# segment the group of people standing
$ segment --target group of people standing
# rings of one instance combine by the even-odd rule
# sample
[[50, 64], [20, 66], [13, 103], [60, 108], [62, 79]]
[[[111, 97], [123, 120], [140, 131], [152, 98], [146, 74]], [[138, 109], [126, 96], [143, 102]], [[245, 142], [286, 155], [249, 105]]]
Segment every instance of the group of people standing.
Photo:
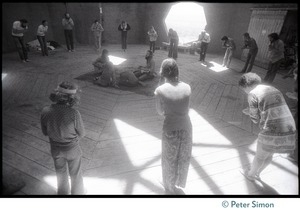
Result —
[[[268, 70], [262, 82], [268, 83], [272, 83], [274, 80], [277, 72], [284, 58], [284, 43], [279, 37], [278, 33], [272, 33], [268, 35], [269, 43], [268, 49], [269, 53], [268, 58], [269, 56], [269, 61]], [[244, 33], [243, 36], [244, 41], [244, 45], [241, 49], [248, 49], [247, 58], [241, 73], [246, 73], [251, 72], [253, 66], [255, 61], [255, 59], [258, 53], [258, 48], [255, 38], [250, 37], [249, 33]], [[229, 67], [233, 54], [236, 48], [234, 41], [231, 37], [224, 36], [220, 39], [224, 42], [222, 46], [226, 49], [225, 55], [223, 61], [223, 66]]]
[[[161, 65], [159, 74], [160, 78], [158, 86], [154, 91], [156, 102], [156, 107], [158, 114], [164, 116], [162, 132], [162, 147], [161, 151], [162, 181], [166, 194], [185, 194], [184, 189], [186, 185], [189, 167], [192, 153], [193, 133], [193, 128], [189, 114], [190, 96], [191, 98], [191, 86], [179, 80], [179, 69], [176, 61], [172, 58], [164, 59]], [[272, 162], [272, 158], [275, 153], [285, 153], [292, 152], [296, 147], [296, 126], [295, 121], [289, 109], [281, 92], [270, 85], [262, 84], [261, 78], [255, 73], [250, 72], [242, 75], [238, 82], [239, 86], [248, 96], [248, 107], [242, 111], [250, 117], [253, 122], [259, 125], [260, 131], [256, 140], [257, 144], [256, 154], [250, 167], [241, 170], [241, 172], [248, 180], [253, 181], [260, 180], [260, 173]], [[81, 162], [82, 152], [79, 145], [80, 140], [84, 137], [85, 131], [82, 119], [79, 111], [73, 107], [79, 103], [78, 87], [72, 83], [66, 82], [62, 82], [49, 97], [55, 103], [44, 108], [41, 115], [41, 126], [43, 134], [49, 137], [52, 155], [54, 162], [57, 176], [58, 194], [85, 194], [81, 166]], [[68, 174], [71, 178], [71, 190], [68, 179]]]

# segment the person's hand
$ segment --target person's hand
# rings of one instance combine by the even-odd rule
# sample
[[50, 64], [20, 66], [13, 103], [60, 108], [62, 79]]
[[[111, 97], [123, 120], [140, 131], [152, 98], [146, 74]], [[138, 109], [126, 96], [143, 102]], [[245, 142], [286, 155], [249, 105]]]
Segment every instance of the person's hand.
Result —
[[249, 108], [248, 107], [242, 110], [242, 111], [245, 115], [249, 115]]

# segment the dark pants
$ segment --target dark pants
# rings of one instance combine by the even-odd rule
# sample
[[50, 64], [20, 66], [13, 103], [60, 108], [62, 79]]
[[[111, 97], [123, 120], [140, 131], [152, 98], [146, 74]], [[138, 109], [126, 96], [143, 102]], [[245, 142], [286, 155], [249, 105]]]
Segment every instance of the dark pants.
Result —
[[155, 50], [155, 41], [150, 41], [150, 49], [154, 54]]
[[68, 50], [72, 50], [74, 49], [73, 36], [73, 30], [64, 30], [65, 37], [66, 41], [67, 48]]
[[48, 51], [47, 42], [45, 36], [37, 36], [37, 38], [40, 44], [42, 53], [43, 56], [47, 55], [48, 57]]
[[176, 61], [178, 54], [178, 40], [171, 39], [170, 42], [170, 46], [169, 50], [168, 57], [171, 57], [175, 59]]
[[252, 68], [254, 64], [255, 58], [258, 52], [258, 48], [257, 50], [251, 51], [249, 51], [244, 67], [242, 70], [242, 72], [247, 73], [247, 72], [251, 72]]
[[[61, 148], [57, 147], [51, 146], [51, 153], [54, 161], [57, 178], [57, 188], [58, 186], [57, 194], [60, 195], [66, 195], [70, 193], [69, 178], [70, 174], [71, 182], [71, 194], [84, 194], [84, 187], [82, 174], [81, 169], [81, 159], [82, 153], [81, 149], [79, 145], [75, 146], [69, 150], [62, 150]], [[69, 174], [68, 176], [68, 171], [69, 169]]]
[[123, 32], [122, 30], [121, 36], [122, 48], [123, 50], [127, 49], [127, 32]]
[[20, 37], [16, 36], [12, 36], [15, 44], [17, 48], [17, 50], [21, 60], [26, 60], [28, 59], [28, 55], [26, 47], [24, 41], [24, 37], [22, 36]]
[[270, 62], [269, 64], [267, 73], [265, 77], [264, 78], [264, 82], [268, 83], [272, 83], [275, 78], [277, 72], [279, 68], [282, 61], [283, 60], [280, 60], [274, 63], [272, 63]]
[[208, 43], [204, 42], [201, 42], [200, 47], [200, 59], [199, 60], [204, 62], [205, 61], [206, 53], [206, 52], [208, 48]]

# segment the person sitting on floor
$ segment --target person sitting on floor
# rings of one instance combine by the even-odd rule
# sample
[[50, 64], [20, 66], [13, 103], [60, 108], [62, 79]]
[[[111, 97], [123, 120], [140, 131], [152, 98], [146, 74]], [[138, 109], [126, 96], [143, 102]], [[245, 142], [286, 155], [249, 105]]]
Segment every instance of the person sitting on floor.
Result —
[[135, 76], [141, 81], [146, 81], [144, 80], [152, 79], [156, 76], [155, 67], [155, 63], [153, 59], [153, 52], [151, 50], [147, 50], [145, 58], [146, 60], [146, 65], [145, 67], [141, 66], [137, 69], [139, 70], [134, 71]]
[[147, 63], [145, 67], [141, 66], [139, 66], [137, 70], [133, 71], [127, 70], [129, 71], [125, 71], [120, 74], [120, 79], [119, 84], [127, 86], [132, 87], [140, 85], [144, 86], [145, 84], [141, 81], [149, 80], [147, 79], [152, 79], [156, 76], [155, 67], [155, 63], [153, 59], [153, 53], [151, 50], [147, 50], [147, 52], [145, 58], [147, 62]]
[[112, 62], [109, 60], [108, 53], [109, 53], [107, 49], [103, 49], [101, 56], [93, 63], [94, 67], [94, 70], [100, 73], [101, 74], [93, 79], [98, 82], [96, 83], [104, 87], [113, 86], [117, 86], [116, 83], [114, 66]]

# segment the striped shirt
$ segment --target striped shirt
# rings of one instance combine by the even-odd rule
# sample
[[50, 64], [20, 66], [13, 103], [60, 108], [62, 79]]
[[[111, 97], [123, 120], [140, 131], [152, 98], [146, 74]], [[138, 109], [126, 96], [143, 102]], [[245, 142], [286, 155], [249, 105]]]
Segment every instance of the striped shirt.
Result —
[[291, 113], [281, 92], [275, 88], [271, 86], [265, 85], [258, 85], [250, 92], [248, 96], [249, 110], [249, 114], [251, 119], [254, 123], [258, 123], [261, 130], [258, 135], [258, 140], [262, 145], [264, 150], [270, 152], [285, 153], [294, 149], [295, 148], [296, 134], [296, 129], [295, 122]]
[[42, 111], [41, 118], [41, 126], [43, 134], [49, 137], [51, 145], [68, 149], [70, 149], [78, 144], [79, 140], [84, 137], [85, 131], [82, 119], [79, 111], [75, 109], [65, 105], [55, 104], [51, 104], [53, 105], [45, 107]]

